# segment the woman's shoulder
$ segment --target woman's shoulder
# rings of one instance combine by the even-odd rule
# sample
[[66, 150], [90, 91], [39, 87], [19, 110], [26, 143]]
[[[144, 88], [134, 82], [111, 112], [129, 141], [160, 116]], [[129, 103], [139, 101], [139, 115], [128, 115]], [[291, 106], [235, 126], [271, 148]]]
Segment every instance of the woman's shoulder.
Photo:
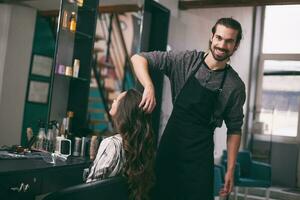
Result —
[[122, 138], [121, 134], [115, 133], [117, 134], [115, 134], [111, 136], [106, 137], [101, 141], [103, 142], [118, 141], [122, 142]]
[[111, 136], [110, 136], [103, 139], [100, 144], [102, 146], [117, 146], [122, 145], [122, 138], [120, 134], [116, 134]]

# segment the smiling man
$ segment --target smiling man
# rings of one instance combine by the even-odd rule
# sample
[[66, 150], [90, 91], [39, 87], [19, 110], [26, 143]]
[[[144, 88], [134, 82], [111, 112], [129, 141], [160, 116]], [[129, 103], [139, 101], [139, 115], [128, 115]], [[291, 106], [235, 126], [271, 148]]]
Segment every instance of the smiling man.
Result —
[[144, 87], [143, 97], [140, 106], [147, 112], [152, 112], [156, 104], [154, 87], [148, 72], [148, 67], [159, 70], [170, 79], [173, 105], [173, 110], [165, 129], [159, 145], [156, 162], [156, 171], [157, 181], [154, 199], [183, 200], [213, 200], [213, 182], [214, 160], [213, 154], [214, 148], [213, 135], [216, 127], [221, 127], [223, 121], [225, 121], [227, 132], [228, 163], [224, 187], [220, 192], [220, 196], [226, 196], [232, 191], [234, 178], [234, 169], [241, 138], [241, 129], [243, 122], [243, 107], [246, 97], [244, 84], [236, 72], [227, 62], [239, 46], [242, 35], [242, 29], [239, 22], [231, 18], [220, 18], [212, 29], [212, 33], [209, 42], [209, 52], [198, 51], [166, 52], [156, 51], [135, 55], [131, 58], [136, 76]]

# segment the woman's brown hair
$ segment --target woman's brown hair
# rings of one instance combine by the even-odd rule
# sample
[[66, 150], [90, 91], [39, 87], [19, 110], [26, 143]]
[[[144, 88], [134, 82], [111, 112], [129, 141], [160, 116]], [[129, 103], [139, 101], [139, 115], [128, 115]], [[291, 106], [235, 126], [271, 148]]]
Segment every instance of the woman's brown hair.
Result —
[[124, 171], [124, 173], [128, 180], [130, 200], [145, 200], [149, 199], [150, 191], [154, 184], [154, 152], [155, 152], [153, 131], [151, 125], [151, 115], [146, 113], [139, 107], [142, 97], [140, 93], [137, 90], [131, 89], [126, 92], [124, 97], [120, 99], [117, 111], [114, 117], [114, 126], [121, 135], [123, 139], [123, 147], [125, 151], [126, 161]]

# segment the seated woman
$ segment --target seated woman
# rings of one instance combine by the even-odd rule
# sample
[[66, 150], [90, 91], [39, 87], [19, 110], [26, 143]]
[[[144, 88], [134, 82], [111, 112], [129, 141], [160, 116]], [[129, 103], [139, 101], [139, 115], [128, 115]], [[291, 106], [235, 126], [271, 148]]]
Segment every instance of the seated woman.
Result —
[[110, 112], [117, 132], [115, 135], [104, 139], [101, 143], [96, 157], [91, 167], [87, 178], [87, 182], [91, 182], [97, 180], [118, 175], [124, 175], [128, 181], [130, 195], [129, 199], [140, 200], [149, 199], [149, 192], [154, 183], [154, 153], [155, 149], [154, 144], [153, 133], [151, 125], [151, 116], [138, 107], [142, 97], [140, 93], [133, 89], [131, 89], [126, 92], [121, 93], [113, 102]]

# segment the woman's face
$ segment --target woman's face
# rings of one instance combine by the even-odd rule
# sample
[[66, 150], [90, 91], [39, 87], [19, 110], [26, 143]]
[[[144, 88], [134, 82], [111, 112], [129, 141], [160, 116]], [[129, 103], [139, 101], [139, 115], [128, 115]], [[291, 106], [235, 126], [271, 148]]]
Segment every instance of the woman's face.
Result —
[[111, 108], [109, 112], [109, 113], [112, 117], [115, 116], [116, 113], [119, 105], [120, 100], [125, 96], [126, 92], [122, 92], [122, 93], [118, 95], [116, 99], [114, 99], [112, 105], [111, 104]]

